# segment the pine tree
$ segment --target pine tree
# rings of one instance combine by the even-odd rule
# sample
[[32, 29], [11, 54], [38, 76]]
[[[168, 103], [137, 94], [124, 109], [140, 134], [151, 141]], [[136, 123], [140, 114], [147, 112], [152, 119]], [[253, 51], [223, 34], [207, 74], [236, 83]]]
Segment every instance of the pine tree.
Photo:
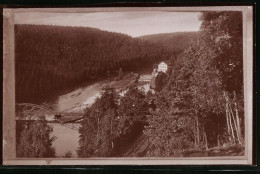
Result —
[[19, 124], [23, 124], [21, 133], [17, 135], [19, 140], [17, 146], [17, 157], [29, 157], [42, 158], [46, 158], [55, 157], [55, 150], [52, 146], [52, 142], [54, 141], [55, 137], [51, 137], [52, 128], [48, 125], [46, 120], [42, 119], [43, 120], [39, 120], [25, 123], [17, 123]]

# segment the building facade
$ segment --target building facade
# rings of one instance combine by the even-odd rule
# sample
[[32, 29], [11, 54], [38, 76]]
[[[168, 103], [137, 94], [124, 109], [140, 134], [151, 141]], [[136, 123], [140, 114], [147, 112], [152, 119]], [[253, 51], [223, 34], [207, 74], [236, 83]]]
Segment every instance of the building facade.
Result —
[[162, 63], [158, 64], [157, 68], [154, 69], [152, 73], [152, 76], [155, 77], [157, 76], [159, 72], [163, 72], [166, 73], [168, 69], [169, 65], [164, 62], [160, 62]]
[[167, 69], [168, 69], [168, 65], [164, 62], [161, 62], [158, 66], [158, 72], [162, 72], [166, 73]]

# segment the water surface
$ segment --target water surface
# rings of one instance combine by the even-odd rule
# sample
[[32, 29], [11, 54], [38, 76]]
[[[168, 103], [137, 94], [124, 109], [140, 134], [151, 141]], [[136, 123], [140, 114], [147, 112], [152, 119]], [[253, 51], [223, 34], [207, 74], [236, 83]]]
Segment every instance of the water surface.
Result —
[[[82, 87], [75, 90], [66, 94], [59, 96], [57, 100], [54, 103], [52, 107], [55, 108], [55, 112], [82, 112], [83, 114], [85, 108], [90, 106], [94, 103], [96, 98], [100, 96], [100, 93], [103, 87], [110, 83], [119, 83], [116, 81], [112, 81], [104, 80], [85, 87]], [[73, 157], [77, 157], [77, 150], [79, 146], [79, 135], [78, 128], [80, 127], [80, 123], [77, 123], [73, 126], [77, 127], [75, 129], [71, 128], [71, 124], [63, 124], [63, 125], [55, 123], [48, 123], [53, 127], [53, 131], [52, 135], [58, 137], [53, 143], [54, 148], [55, 146], [56, 152], [56, 157], [63, 157], [66, 153], [70, 151], [72, 153]], [[138, 87], [143, 90], [146, 94], [150, 89], [149, 81], [141, 81]], [[150, 79], [150, 74], [142, 74], [139, 79]], [[119, 93], [122, 97], [127, 90], [124, 90]]]
[[[61, 125], [62, 124], [53, 123], [49, 123], [49, 125], [53, 127], [53, 131], [51, 135], [57, 137], [57, 139], [53, 142], [53, 146], [55, 149], [56, 153], [56, 157], [64, 157], [64, 156], [67, 152], [71, 152], [72, 153], [72, 157], [77, 157], [77, 151], [79, 144], [79, 134], [78, 130], [76, 130], [69, 127], [73, 127], [71, 125], [67, 124]], [[80, 124], [79, 123], [75, 123], [73, 126], [79, 128], [80, 126]]]

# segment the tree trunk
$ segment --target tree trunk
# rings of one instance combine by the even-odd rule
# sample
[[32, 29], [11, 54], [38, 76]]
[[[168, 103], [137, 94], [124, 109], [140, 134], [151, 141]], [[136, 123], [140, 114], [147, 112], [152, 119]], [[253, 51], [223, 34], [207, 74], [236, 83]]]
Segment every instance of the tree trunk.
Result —
[[111, 146], [113, 150], [113, 139], [112, 134], [113, 136], [113, 130], [112, 132], [113, 128], [113, 116], [111, 116], [111, 123], [110, 127], [111, 141]]
[[237, 124], [237, 121], [234, 116], [231, 106], [230, 107], [230, 113], [234, 122], [234, 124], [236, 132], [237, 139], [239, 143], [240, 145], [241, 143], [240, 137]]
[[198, 147], [197, 139], [196, 132], [196, 124], [194, 124], [194, 139], [195, 149], [199, 148]]
[[169, 154], [169, 140], [167, 138], [167, 157], [171, 156]]
[[197, 111], [196, 114], [196, 122], [197, 134], [197, 138], [198, 148], [200, 144], [200, 134], [199, 125], [199, 121]]
[[205, 142], [206, 150], [208, 150], [208, 145], [206, 132], [204, 131]]
[[231, 131], [232, 135], [231, 133], [232, 137], [232, 143], [236, 142], [235, 141], [235, 138], [234, 131], [231, 118], [230, 113], [228, 114], [229, 116], [229, 122]]
[[167, 131], [166, 144], [166, 154], [168, 158], [170, 155], [169, 142], [169, 131]]
[[219, 124], [218, 122], [217, 125], [217, 145], [219, 148], [220, 144], [220, 135], [219, 132], [220, 134]]
[[228, 101], [226, 93], [224, 91], [224, 97], [226, 101], [226, 110], [225, 108], [226, 112], [226, 116], [227, 128], [228, 129], [227, 132], [228, 130], [229, 139], [232, 139], [230, 138], [231, 136], [231, 131], [229, 123], [228, 109]]
[[235, 107], [235, 113], [237, 122], [238, 132], [239, 137], [238, 137], [241, 145], [242, 141], [241, 128], [240, 123], [238, 111], [238, 108], [236, 100], [236, 94], [234, 91], [234, 97], [235, 103], [234, 101]]
[[98, 125], [97, 136], [97, 140], [96, 145], [98, 145], [99, 139], [99, 121], [100, 123], [99, 118], [98, 116]]
[[199, 137], [199, 132], [198, 117], [196, 113], [195, 115], [194, 130], [195, 145], [195, 149], [198, 149], [199, 147], [200, 140]]
[[219, 148], [220, 145], [219, 134], [217, 136], [217, 145]]
[[232, 124], [230, 109], [228, 108], [230, 108], [229, 105], [229, 100], [228, 96], [226, 92], [224, 92], [224, 96], [226, 101], [226, 111], [227, 123], [229, 138], [232, 143], [236, 142], [235, 141], [234, 130]]

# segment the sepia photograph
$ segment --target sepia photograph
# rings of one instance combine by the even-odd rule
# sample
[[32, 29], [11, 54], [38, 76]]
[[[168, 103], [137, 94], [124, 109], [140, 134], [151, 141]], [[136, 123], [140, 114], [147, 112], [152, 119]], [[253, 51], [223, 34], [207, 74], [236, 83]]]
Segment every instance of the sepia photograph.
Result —
[[3, 144], [4, 164], [26, 164], [30, 161], [39, 162], [44, 161], [48, 164], [110, 164], [149, 164], [186, 164], [252, 164], [252, 68], [252, 7], [242, 6], [244, 7], [179, 7], [103, 8], [53, 9], [49, 8], [39, 9], [4, 9], [4, 115]]

